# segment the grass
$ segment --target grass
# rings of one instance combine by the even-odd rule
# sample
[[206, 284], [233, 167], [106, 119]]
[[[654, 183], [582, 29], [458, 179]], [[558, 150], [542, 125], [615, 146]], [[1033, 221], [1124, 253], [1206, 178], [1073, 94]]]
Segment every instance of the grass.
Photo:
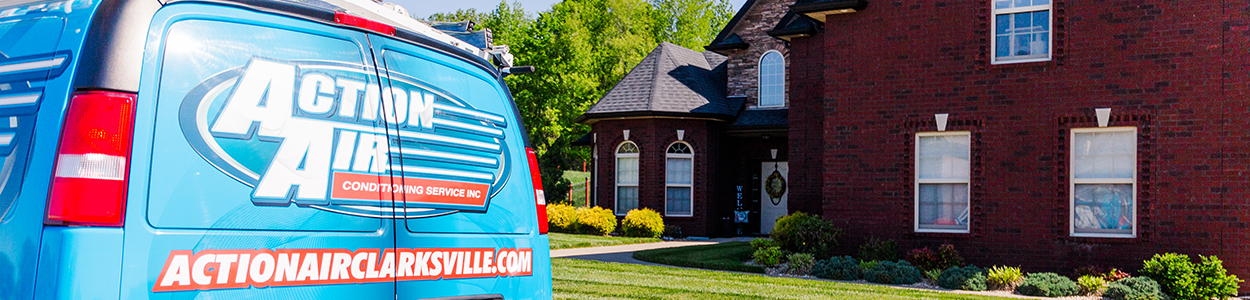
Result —
[[874, 285], [763, 276], [759, 275], [640, 265], [635, 265], [557, 258], [552, 260], [553, 286], [555, 299], [932, 299], [945, 300], [1002, 299], [1006, 298], [905, 289]]
[[578, 183], [583, 182], [590, 177], [590, 172], [570, 171], [564, 171], [563, 176], [565, 179], [572, 183]]
[[562, 249], [618, 245], [659, 242], [662, 240], [656, 238], [646, 238], [616, 237], [558, 233], [548, 233], [551, 249]]
[[662, 264], [707, 269], [760, 273], [765, 272], [763, 267], [746, 265], [742, 263], [750, 259], [754, 250], [748, 242], [725, 242], [727, 243], [670, 248], [649, 250], [634, 252], [633, 257], [639, 260]]

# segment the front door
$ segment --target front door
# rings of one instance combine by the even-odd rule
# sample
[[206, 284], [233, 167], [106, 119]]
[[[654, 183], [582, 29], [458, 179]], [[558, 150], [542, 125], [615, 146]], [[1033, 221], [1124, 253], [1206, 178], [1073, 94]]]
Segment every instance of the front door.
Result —
[[788, 214], [787, 200], [788, 194], [788, 166], [787, 162], [782, 161], [778, 162], [763, 162], [761, 165], [760, 187], [761, 197], [761, 208], [760, 233], [767, 234], [771, 232], [778, 218], [782, 217]]

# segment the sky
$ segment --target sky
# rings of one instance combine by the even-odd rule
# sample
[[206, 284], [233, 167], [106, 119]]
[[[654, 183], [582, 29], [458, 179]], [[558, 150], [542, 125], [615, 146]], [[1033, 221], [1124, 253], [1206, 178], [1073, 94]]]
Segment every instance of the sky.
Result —
[[[418, 17], [426, 17], [434, 13], [443, 12], [453, 12], [459, 9], [473, 8], [480, 12], [487, 12], [492, 10], [499, 4], [500, 0], [386, 0], [389, 2], [393, 2], [409, 10], [409, 12]], [[560, 0], [519, 0], [523, 8], [528, 12], [538, 12], [547, 10], [555, 3]], [[735, 12], [747, 0], [729, 0]]]

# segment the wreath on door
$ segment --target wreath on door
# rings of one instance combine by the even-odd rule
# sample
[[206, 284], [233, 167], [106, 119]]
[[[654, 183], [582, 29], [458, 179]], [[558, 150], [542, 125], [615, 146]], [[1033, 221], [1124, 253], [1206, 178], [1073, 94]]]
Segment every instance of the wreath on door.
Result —
[[787, 189], [787, 184], [785, 179], [779, 171], [777, 163], [775, 163], [774, 170], [767, 178], [765, 182], [765, 190], [774, 205], [780, 205], [781, 198], [784, 196]]

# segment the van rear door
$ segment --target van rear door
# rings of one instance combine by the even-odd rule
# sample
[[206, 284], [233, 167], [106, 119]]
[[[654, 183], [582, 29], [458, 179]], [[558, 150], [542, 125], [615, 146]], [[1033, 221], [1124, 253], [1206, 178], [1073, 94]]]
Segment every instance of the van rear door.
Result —
[[[126, 233], [122, 298], [252, 298], [275, 299], [310, 298], [394, 299], [393, 269], [394, 225], [390, 199], [390, 173], [385, 164], [386, 129], [370, 111], [381, 106], [381, 89], [366, 35], [360, 31], [232, 6], [177, 2], [158, 10], [150, 28], [136, 115], [135, 143]], [[341, 196], [331, 186], [347, 187], [351, 201], [333, 202], [329, 199]], [[333, 169], [359, 175], [348, 180], [332, 176]]]

